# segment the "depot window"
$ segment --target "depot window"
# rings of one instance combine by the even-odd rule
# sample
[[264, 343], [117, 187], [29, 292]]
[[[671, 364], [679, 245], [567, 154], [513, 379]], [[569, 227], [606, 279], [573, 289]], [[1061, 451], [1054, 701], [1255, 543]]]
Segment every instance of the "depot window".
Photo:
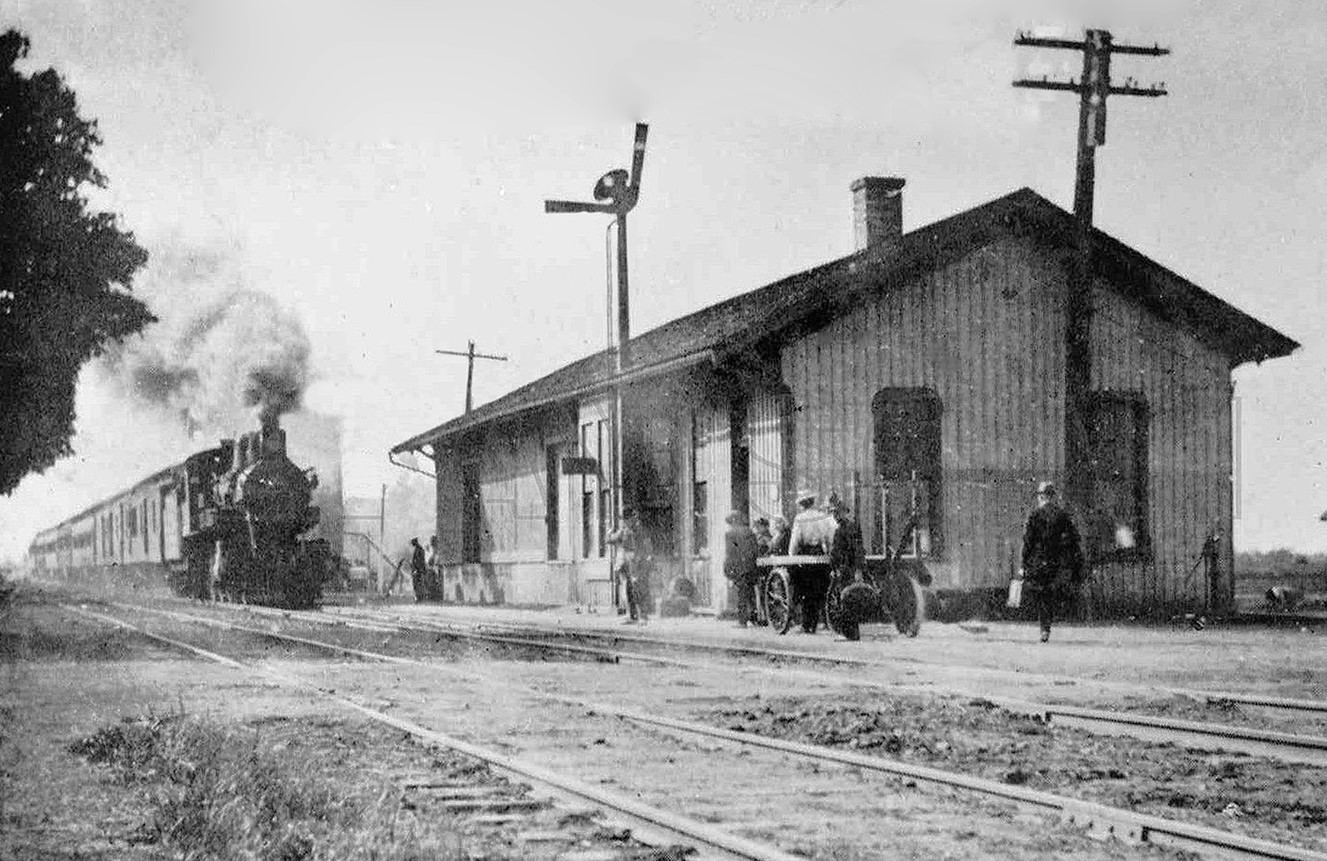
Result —
[[888, 552], [894, 552], [902, 544], [902, 555], [922, 558], [939, 556], [943, 546], [941, 435], [942, 404], [935, 392], [928, 388], [888, 388], [878, 391], [873, 400], [874, 442], [881, 522], [880, 526]]
[[1147, 557], [1151, 551], [1148, 502], [1148, 440], [1150, 414], [1146, 398], [1141, 392], [1123, 391], [1100, 391], [1091, 394], [1089, 429], [1091, 494], [1091, 525], [1086, 536], [1089, 554], [1098, 559]]

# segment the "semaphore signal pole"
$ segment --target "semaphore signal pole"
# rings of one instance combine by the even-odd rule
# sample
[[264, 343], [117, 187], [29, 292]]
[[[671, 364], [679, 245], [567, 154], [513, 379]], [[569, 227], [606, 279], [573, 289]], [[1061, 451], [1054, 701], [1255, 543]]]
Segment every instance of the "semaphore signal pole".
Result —
[[[623, 422], [623, 374], [630, 366], [630, 331], [627, 226], [627, 215], [638, 203], [649, 126], [644, 123], [636, 123], [631, 170], [615, 169], [603, 175], [593, 187], [594, 202], [545, 200], [545, 213], [572, 213], [589, 212], [613, 215], [616, 230], [617, 320], [617, 341], [607, 345], [613, 356], [614, 385], [613, 390], [614, 405], [610, 423], [612, 443], [611, 470], [606, 477], [610, 490], [613, 528], [620, 526], [623, 509], [622, 498]], [[616, 550], [610, 557], [610, 579], [614, 605], [620, 609]]]
[[1080, 108], [1074, 205], [1075, 225], [1075, 254], [1065, 306], [1065, 446], [1066, 498], [1082, 513], [1090, 510], [1090, 462], [1089, 423], [1091, 375], [1091, 271], [1093, 204], [1095, 181], [1095, 150], [1106, 143], [1107, 100], [1110, 95], [1152, 97], [1167, 95], [1164, 84], [1141, 87], [1128, 77], [1120, 87], [1110, 83], [1111, 57], [1116, 54], [1162, 56], [1171, 53], [1165, 48], [1114, 44], [1110, 31], [1088, 28], [1082, 41], [1035, 37], [1020, 31], [1013, 42], [1017, 46], [1077, 50], [1083, 53], [1083, 71], [1080, 80], [1019, 79], [1012, 82], [1014, 87], [1075, 92], [1080, 95]]

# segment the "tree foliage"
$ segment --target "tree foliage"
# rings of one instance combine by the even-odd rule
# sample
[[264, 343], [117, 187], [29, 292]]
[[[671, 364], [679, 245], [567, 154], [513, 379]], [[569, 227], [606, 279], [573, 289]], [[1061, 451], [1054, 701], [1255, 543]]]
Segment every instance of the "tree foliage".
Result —
[[80, 117], [75, 95], [53, 69], [25, 76], [16, 66], [28, 53], [29, 41], [12, 29], [0, 36], [0, 494], [9, 494], [27, 473], [42, 471], [72, 451], [75, 387], [80, 368], [108, 345], [138, 331], [154, 319], [144, 304], [128, 292], [133, 274], [146, 262], [147, 254], [119, 224], [114, 214], [91, 210], [85, 192], [106, 186], [106, 177], [93, 165], [92, 152], [101, 142], [95, 121]]

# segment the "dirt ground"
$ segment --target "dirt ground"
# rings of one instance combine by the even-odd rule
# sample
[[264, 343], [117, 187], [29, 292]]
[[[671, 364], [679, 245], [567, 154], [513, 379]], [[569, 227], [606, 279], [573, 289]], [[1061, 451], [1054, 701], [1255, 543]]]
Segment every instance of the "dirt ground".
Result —
[[[500, 788], [503, 795], [521, 795], [524, 790], [469, 759], [433, 747], [295, 691], [251, 680], [225, 667], [185, 658], [128, 632], [63, 613], [45, 604], [22, 602], [0, 621], [0, 666], [5, 682], [0, 707], [0, 860], [19, 861], [132, 861], [181, 857], [289, 861], [350, 859], [580, 858], [584, 861], [642, 861], [671, 857], [643, 847], [627, 832], [607, 826], [588, 809], [539, 808], [519, 817], [453, 815], [440, 807], [433, 788], [460, 782], [474, 789]], [[344, 793], [376, 799], [375, 819], [386, 819], [393, 847], [367, 842], [376, 836], [367, 827], [358, 847], [354, 834], [321, 835], [308, 853], [246, 847], [199, 853], [161, 840], [159, 780], [127, 780], [113, 768], [88, 762], [89, 742], [117, 727], [140, 724], [147, 716], [185, 716], [238, 733], [294, 764], [302, 779], [313, 775]], [[211, 646], [253, 659], [274, 652], [290, 659], [289, 650], [211, 632]], [[297, 648], [295, 662], [307, 668], [310, 655]]]
[[[443, 638], [336, 632], [348, 645], [425, 657], [429, 667], [397, 667], [335, 658], [302, 648], [171, 622], [163, 633], [188, 634], [199, 644], [337, 689], [400, 717], [567, 772], [652, 804], [711, 821], [811, 858], [862, 859], [879, 857], [1043, 859], [1182, 858], [1186, 853], [1093, 839], [1071, 826], [1011, 806], [847, 768], [816, 765], [781, 754], [687, 739], [502, 688], [503, 681], [619, 702], [682, 717], [708, 716], [715, 722], [956, 768], [980, 762], [987, 776], [1193, 819], [1226, 828], [1257, 820], [1252, 832], [1278, 840], [1297, 827], [1309, 845], [1322, 845], [1322, 780], [1315, 770], [1279, 772], [1245, 758], [1151, 749], [1032, 725], [1024, 733], [984, 704], [961, 701], [922, 708], [912, 699], [731, 666], [692, 670], [539, 658], [528, 653], [461, 647]], [[145, 816], [141, 797], [108, 783], [105, 773], [68, 753], [68, 743], [125, 718], [182, 711], [297, 739], [318, 756], [345, 763], [356, 779], [400, 784], [402, 775], [429, 769], [434, 755], [394, 733], [363, 723], [299, 693], [248, 680], [231, 670], [182, 658], [123, 632], [41, 607], [30, 607], [0, 632], [7, 681], [0, 758], [8, 791], [0, 799], [0, 858], [169, 858], [162, 846], [136, 842]], [[572, 841], [521, 843], [511, 828], [467, 835], [462, 827], [445, 846], [496, 857], [594, 858], [598, 848]], [[937, 639], [930, 654], [957, 661], [976, 638]], [[915, 665], [898, 673], [909, 684], [932, 673]], [[475, 682], [446, 672], [484, 672], [491, 682]], [[1006, 642], [1002, 648], [1032, 651], [1036, 646]], [[818, 648], [856, 645], [806, 640]], [[325, 637], [329, 630], [308, 626], [303, 632]], [[1059, 660], [1086, 666], [1085, 654]]]

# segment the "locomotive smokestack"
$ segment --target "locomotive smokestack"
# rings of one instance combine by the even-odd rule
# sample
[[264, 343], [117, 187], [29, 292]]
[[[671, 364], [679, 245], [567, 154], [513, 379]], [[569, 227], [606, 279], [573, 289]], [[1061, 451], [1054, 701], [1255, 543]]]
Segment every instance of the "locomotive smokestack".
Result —
[[276, 410], [263, 410], [261, 417], [261, 450], [264, 456], [284, 456], [286, 452], [286, 445], [285, 432], [279, 427], [279, 415]]

